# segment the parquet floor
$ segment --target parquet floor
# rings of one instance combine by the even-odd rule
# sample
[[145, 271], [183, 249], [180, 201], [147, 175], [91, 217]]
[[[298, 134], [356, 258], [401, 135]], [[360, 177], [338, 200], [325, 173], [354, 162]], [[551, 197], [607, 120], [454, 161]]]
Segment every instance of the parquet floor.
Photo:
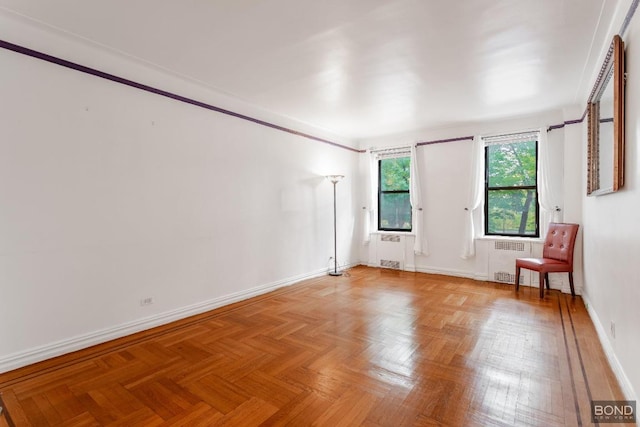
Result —
[[441, 276], [357, 267], [346, 277], [321, 277], [165, 326], [1, 375], [0, 390], [5, 411], [0, 418], [0, 426], [92, 426], [96, 425], [149, 426], [283, 425], [300, 426], [416, 426], [439, 425], [464, 426], [560, 426], [591, 425], [590, 400], [623, 399], [581, 300], [552, 291], [541, 301], [536, 288], [523, 288], [516, 296], [512, 286]]

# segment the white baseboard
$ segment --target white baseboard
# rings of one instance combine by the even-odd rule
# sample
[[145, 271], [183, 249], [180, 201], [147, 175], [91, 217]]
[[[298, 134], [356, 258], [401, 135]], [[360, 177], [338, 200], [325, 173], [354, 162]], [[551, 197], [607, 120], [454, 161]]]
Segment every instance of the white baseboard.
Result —
[[413, 266], [413, 271], [422, 273], [435, 274], [466, 278], [478, 280], [486, 280], [486, 276], [484, 279], [477, 279], [478, 276], [472, 272], [451, 269], [447, 269], [428, 267], [421, 267]]
[[[415, 272], [431, 274], [436, 274], [457, 277], [467, 278], [480, 281], [487, 281], [488, 279], [487, 274], [476, 274], [472, 272], [450, 269], [435, 268], [423, 267], [418, 267], [414, 265], [410, 264], [405, 264], [403, 271]], [[374, 268], [383, 268], [378, 265], [364, 261], [359, 264]]]
[[582, 297], [590, 317], [594, 325], [600, 341], [608, 361], [618, 381], [626, 400], [632, 400], [637, 401], [637, 396], [616, 355], [605, 329], [602, 324], [589, 299], [587, 295], [583, 293]]
[[[209, 311], [227, 305], [267, 293], [302, 281], [321, 276], [327, 274], [327, 268], [314, 271], [256, 287], [243, 291], [209, 300], [101, 330], [63, 340], [5, 356], [0, 359], [0, 373], [6, 372], [35, 363], [89, 347], [145, 330]], [[637, 400], [635, 392], [616, 356], [605, 330], [591, 304], [587, 295], [582, 295], [583, 299], [590, 317], [595, 327], [606, 356], [627, 400]], [[487, 277], [464, 271], [447, 269], [426, 268], [406, 265], [405, 270], [433, 274], [440, 274], [486, 281]], [[368, 263], [362, 262], [352, 262], [340, 268], [345, 269]]]
[[[472, 272], [452, 269], [448, 269], [428, 267], [419, 267], [407, 264], [404, 269], [404, 271], [417, 272], [431, 274], [436, 274], [457, 277], [467, 278], [479, 281], [489, 281], [489, 278], [487, 274], [479, 274]], [[570, 288], [568, 282], [566, 283], [560, 280], [552, 280], [550, 284], [552, 289], [560, 290], [563, 293], [570, 294]], [[375, 268], [381, 268], [380, 266], [366, 262], [360, 262], [364, 265]], [[522, 284], [521, 286], [533, 287], [538, 288], [538, 282], [534, 283], [528, 284]], [[576, 286], [575, 291], [577, 295], [581, 295], [581, 288]]]
[[[267, 293], [283, 287], [289, 286], [299, 282], [327, 274], [327, 267], [314, 271], [256, 287], [243, 291], [219, 297], [137, 320], [128, 322], [112, 327], [81, 335], [0, 357], [0, 373], [6, 372], [35, 363], [76, 351], [159, 326], [218, 308], [227, 305]], [[356, 262], [343, 266], [340, 270], [360, 264]]]

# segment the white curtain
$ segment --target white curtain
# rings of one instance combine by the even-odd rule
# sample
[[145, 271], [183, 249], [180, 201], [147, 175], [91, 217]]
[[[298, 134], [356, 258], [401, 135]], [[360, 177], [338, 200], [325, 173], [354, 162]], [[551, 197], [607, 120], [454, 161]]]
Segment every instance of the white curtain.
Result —
[[539, 198], [539, 202], [541, 210], [540, 215], [541, 236], [545, 236], [549, 222], [558, 222], [562, 221], [560, 207], [560, 202], [561, 196], [558, 186], [553, 183], [551, 151], [548, 141], [547, 133], [545, 129], [541, 129], [538, 141], [538, 162], [537, 181]]
[[362, 212], [363, 235], [363, 244], [367, 245], [370, 241], [370, 215], [369, 208], [363, 205]]
[[470, 258], [475, 256], [475, 244], [476, 230], [480, 229], [479, 224], [476, 223], [478, 217], [475, 213], [481, 206], [483, 193], [482, 188], [483, 184], [484, 162], [484, 145], [481, 137], [475, 135], [472, 146], [472, 159], [471, 178], [467, 203], [465, 210], [465, 218], [463, 242], [461, 257], [465, 259]]
[[410, 202], [412, 209], [412, 231], [415, 236], [414, 253], [418, 255], [429, 255], [427, 241], [425, 237], [423, 221], [423, 209], [421, 201], [421, 195], [419, 169], [418, 160], [416, 152], [416, 146], [415, 144], [411, 146], [410, 167]]
[[369, 244], [371, 237], [371, 230], [375, 230], [377, 225], [376, 222], [377, 214], [376, 216], [377, 204], [377, 191], [378, 169], [376, 152], [369, 152], [369, 171], [368, 206], [363, 207], [363, 240], [364, 244]]

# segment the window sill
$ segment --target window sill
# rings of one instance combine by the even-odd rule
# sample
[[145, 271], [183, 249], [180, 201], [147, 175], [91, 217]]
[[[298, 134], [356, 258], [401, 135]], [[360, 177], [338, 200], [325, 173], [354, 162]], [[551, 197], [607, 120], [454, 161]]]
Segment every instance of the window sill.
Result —
[[370, 232], [370, 234], [391, 235], [399, 234], [407, 236], [415, 236], [414, 232], [408, 231], [391, 231], [375, 230], [377, 231]]
[[476, 238], [476, 240], [484, 240], [488, 241], [503, 240], [518, 242], [522, 242], [543, 243], [545, 239], [538, 237], [532, 237], [510, 236], [481, 236]]

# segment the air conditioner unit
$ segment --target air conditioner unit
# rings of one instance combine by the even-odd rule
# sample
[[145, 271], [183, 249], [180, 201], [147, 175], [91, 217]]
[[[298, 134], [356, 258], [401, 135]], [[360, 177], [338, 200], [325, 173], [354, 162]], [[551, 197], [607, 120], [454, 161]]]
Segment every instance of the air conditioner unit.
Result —
[[[496, 240], [489, 246], [488, 267], [488, 279], [495, 282], [515, 284], [515, 262], [516, 258], [531, 257], [532, 250], [531, 243], [506, 240]], [[531, 282], [531, 274], [529, 270], [521, 270], [520, 281], [520, 285], [530, 286]]]

